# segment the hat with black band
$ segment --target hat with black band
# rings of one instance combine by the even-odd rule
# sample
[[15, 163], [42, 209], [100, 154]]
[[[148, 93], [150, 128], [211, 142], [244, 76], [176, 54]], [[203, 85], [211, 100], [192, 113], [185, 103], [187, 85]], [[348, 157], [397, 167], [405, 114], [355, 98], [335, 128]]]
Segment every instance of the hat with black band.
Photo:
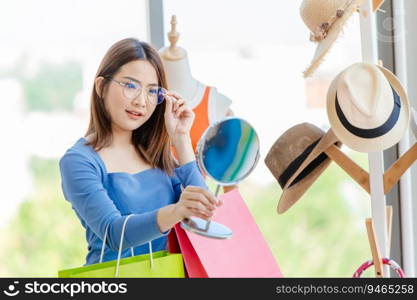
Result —
[[361, 152], [372, 152], [384, 150], [396, 144], [403, 136], [409, 125], [410, 117], [410, 110], [408, 98], [404, 89], [396, 76], [385, 68], [373, 64], [361, 63], [356, 63], [345, 69], [332, 81], [327, 94], [327, 113], [332, 129], [338, 138], [346, 145], [352, 149]]
[[283, 191], [278, 204], [277, 210], [279, 214], [283, 213], [296, 203], [328, 166], [331, 161], [324, 152], [324, 151], [334, 144], [340, 148], [341, 144], [330, 129], [326, 134], [321, 129], [310, 123], [301, 123], [289, 129], [278, 138], [269, 151], [265, 159], [265, 164], [277, 180]]

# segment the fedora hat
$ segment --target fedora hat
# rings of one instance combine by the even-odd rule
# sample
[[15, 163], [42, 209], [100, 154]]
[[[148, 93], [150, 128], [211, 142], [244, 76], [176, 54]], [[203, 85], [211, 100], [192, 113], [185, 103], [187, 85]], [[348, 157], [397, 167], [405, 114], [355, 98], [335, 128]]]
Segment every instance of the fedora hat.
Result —
[[321, 129], [310, 123], [301, 123], [289, 129], [278, 138], [269, 151], [265, 159], [266, 165], [278, 182], [283, 191], [278, 204], [277, 210], [280, 215], [288, 210], [306, 191], [329, 165], [331, 161], [324, 152], [326, 149], [335, 144], [340, 148], [341, 144], [330, 129], [326, 134]]
[[339, 73], [330, 85], [327, 95], [327, 113], [332, 129], [341, 142], [354, 150], [361, 152], [372, 152], [385, 150], [400, 141], [409, 126], [410, 116], [409, 102], [405, 91], [397, 77], [386, 68], [372, 64], [362, 63], [355, 63]]
[[304, 72], [304, 76], [307, 77], [311, 75], [320, 64], [329, 50], [337, 39], [347, 21], [365, 0], [303, 0], [300, 9], [300, 13], [303, 21], [310, 31], [310, 40], [318, 43], [314, 56], [309, 66]]

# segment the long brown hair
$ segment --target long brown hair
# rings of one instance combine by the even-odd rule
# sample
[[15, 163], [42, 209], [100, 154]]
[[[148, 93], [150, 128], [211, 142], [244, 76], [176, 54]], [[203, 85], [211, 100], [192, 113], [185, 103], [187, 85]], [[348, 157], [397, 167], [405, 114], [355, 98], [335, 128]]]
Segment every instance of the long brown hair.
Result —
[[[133, 131], [132, 136], [132, 143], [139, 154], [154, 168], [159, 168], [167, 173], [171, 175], [177, 164], [172, 155], [171, 148], [171, 142], [165, 126], [164, 114], [165, 110], [165, 101], [161, 104], [156, 106], [155, 110], [149, 119], [141, 126]], [[157, 51], [152, 46], [147, 43], [134, 38], [128, 38], [117, 42], [107, 51], [97, 71], [95, 78], [100, 77], [108, 78], [116, 74], [123, 65], [135, 60], [147, 60], [154, 68], [158, 78], [158, 85], [167, 89], [167, 84], [166, 77], [162, 62]], [[97, 92], [95, 86], [93, 86], [91, 97], [90, 112], [90, 121], [86, 136], [91, 134], [92, 138], [85, 144], [92, 146], [95, 151], [98, 151], [104, 147], [109, 146], [112, 140], [111, 119], [105, 108], [102, 96], [110, 84], [108, 80], [104, 80], [101, 90], [101, 96]]]

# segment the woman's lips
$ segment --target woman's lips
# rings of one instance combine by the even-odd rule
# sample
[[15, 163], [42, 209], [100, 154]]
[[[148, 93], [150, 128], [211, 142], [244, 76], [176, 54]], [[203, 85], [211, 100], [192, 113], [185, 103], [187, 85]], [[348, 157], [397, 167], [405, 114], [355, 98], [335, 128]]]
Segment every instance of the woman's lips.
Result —
[[133, 113], [129, 112], [131, 111], [126, 110], [126, 112], [129, 118], [136, 120], [143, 116], [142, 112], [141, 114], [140, 112], [139, 115], [137, 115]]

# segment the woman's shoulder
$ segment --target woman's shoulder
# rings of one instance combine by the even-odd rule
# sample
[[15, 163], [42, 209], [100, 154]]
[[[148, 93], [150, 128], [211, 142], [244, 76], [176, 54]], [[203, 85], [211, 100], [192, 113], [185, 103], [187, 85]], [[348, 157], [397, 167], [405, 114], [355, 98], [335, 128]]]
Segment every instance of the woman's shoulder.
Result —
[[100, 168], [100, 162], [95, 156], [94, 151], [92, 147], [86, 144], [88, 140], [84, 137], [80, 137], [70, 148], [69, 147], [61, 158], [59, 162], [60, 165], [64, 164], [71, 164], [79, 162], [88, 162], [92, 164], [98, 168]]
[[80, 137], [72, 146], [67, 149], [64, 155], [65, 157], [68, 153], [72, 153], [75, 152], [85, 156], [89, 156], [88, 155], [90, 151], [88, 148], [92, 148], [90, 146], [86, 145], [87, 141], [85, 137]]
[[179, 177], [187, 176], [187, 174], [192, 174], [192, 171], [199, 170], [198, 164], [197, 164], [196, 160], [194, 160], [182, 165], [178, 165], [174, 170], [174, 176]]

